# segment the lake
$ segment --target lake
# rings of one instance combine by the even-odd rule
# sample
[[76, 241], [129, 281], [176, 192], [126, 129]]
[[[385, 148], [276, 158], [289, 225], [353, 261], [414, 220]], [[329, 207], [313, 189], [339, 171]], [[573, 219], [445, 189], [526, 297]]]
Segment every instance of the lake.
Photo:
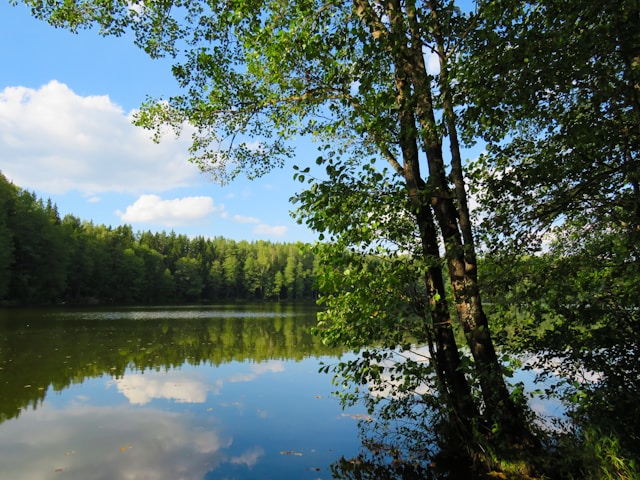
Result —
[[332, 394], [331, 376], [317, 372], [321, 361], [333, 362], [342, 352], [330, 349], [309, 333], [316, 320], [314, 309], [277, 305], [255, 306], [223, 306], [167, 308], [0, 310], [0, 478], [14, 480], [91, 479], [307, 479], [332, 478], [330, 466], [342, 457], [355, 457], [361, 446], [358, 436], [358, 411], [343, 411]]

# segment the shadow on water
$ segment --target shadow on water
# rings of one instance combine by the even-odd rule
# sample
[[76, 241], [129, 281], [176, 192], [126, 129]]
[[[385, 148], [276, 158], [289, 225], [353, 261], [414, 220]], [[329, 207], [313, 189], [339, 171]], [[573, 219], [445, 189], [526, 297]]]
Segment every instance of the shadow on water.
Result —
[[[443, 438], [450, 429], [446, 422], [434, 420], [435, 415], [424, 416], [419, 425], [397, 425], [404, 421], [380, 422], [367, 416], [359, 421], [359, 432], [362, 448], [357, 456], [349, 458], [343, 456], [331, 466], [333, 478], [351, 480], [438, 480], [475, 479], [477, 473], [470, 461], [469, 457], [464, 455], [460, 444], [450, 440], [443, 445]], [[397, 423], [393, 428], [391, 423]]]

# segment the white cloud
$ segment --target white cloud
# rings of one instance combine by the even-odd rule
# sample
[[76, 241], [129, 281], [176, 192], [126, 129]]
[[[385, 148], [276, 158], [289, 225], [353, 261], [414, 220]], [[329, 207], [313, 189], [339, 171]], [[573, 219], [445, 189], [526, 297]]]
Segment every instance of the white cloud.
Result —
[[287, 231], [287, 226], [271, 226], [264, 224], [258, 224], [253, 230], [253, 234], [265, 235], [280, 236], [284, 236]]
[[187, 160], [188, 134], [181, 139], [163, 138], [162, 144], [155, 144], [150, 138], [150, 133], [131, 124], [132, 112], [125, 112], [120, 106], [113, 103], [108, 96], [79, 96], [66, 85], [54, 80], [38, 89], [23, 87], [8, 87], [0, 92], [0, 162], [3, 174], [21, 187], [53, 194], [61, 194], [74, 190], [90, 196], [108, 191], [135, 193], [146, 191], [162, 191], [191, 185], [198, 181], [199, 169]]
[[426, 64], [427, 72], [430, 74], [435, 75], [439, 74], [440, 70], [440, 62], [439, 55], [435, 51], [428, 47], [424, 47], [423, 52]]
[[124, 213], [120, 211], [115, 212], [123, 222], [132, 223], [147, 223], [171, 226], [192, 224], [201, 222], [214, 213], [224, 213], [224, 206], [215, 207], [212, 197], [202, 196], [187, 197], [169, 200], [164, 200], [159, 195], [140, 195], [133, 204], [128, 206]]
[[246, 216], [238, 215], [234, 215], [233, 220], [238, 223], [260, 223], [260, 221], [258, 218]]
[[251, 468], [257, 464], [260, 457], [264, 456], [265, 452], [262, 447], [255, 447], [249, 450], [248, 450], [241, 455], [230, 459], [230, 463], [244, 465]]

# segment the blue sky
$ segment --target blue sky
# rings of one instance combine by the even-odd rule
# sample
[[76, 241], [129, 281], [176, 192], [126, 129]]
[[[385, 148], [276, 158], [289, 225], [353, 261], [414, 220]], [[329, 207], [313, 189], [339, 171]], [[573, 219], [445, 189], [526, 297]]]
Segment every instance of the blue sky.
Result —
[[[113, 226], [128, 224], [135, 230], [174, 231], [188, 235], [221, 236], [237, 240], [314, 241], [317, 236], [291, 219], [289, 199], [302, 185], [293, 181], [291, 165], [253, 181], [240, 178], [223, 187], [211, 181], [187, 160], [188, 134], [184, 139], [164, 138], [160, 144], [152, 143], [149, 132], [130, 125], [130, 115], [148, 97], [168, 96], [178, 91], [170, 71], [171, 61], [152, 61], [127, 38], [104, 38], [89, 30], [75, 35], [34, 19], [22, 4], [14, 7], [0, 0], [0, 126], [0, 171], [15, 184], [57, 204], [61, 215], [70, 213], [82, 219]], [[298, 164], [310, 163], [317, 155], [313, 148], [298, 149]]]

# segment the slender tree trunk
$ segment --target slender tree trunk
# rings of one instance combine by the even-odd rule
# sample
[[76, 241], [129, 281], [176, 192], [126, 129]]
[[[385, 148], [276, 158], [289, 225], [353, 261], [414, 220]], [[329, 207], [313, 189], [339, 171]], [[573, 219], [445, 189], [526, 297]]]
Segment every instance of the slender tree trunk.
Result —
[[457, 314], [464, 330], [468, 345], [475, 362], [483, 396], [486, 419], [491, 422], [498, 421], [500, 425], [510, 431], [521, 430], [522, 425], [506, 386], [491, 336], [486, 315], [482, 307], [477, 276], [477, 264], [458, 139], [443, 39], [439, 29], [437, 1], [431, 0], [432, 31], [440, 61], [440, 90], [443, 97], [444, 115], [451, 146], [451, 175], [454, 185], [454, 193], [450, 188], [443, 157], [442, 138], [435, 119], [433, 96], [422, 50], [422, 33], [416, 17], [415, 5], [411, 0], [407, 4], [407, 19], [411, 44], [407, 57], [407, 68], [411, 75], [416, 104], [416, 114], [424, 135], [423, 142], [429, 168], [429, 181], [432, 194], [432, 205], [443, 237], [447, 262]]
[[407, 190], [420, 234], [423, 259], [429, 267], [425, 275], [432, 324], [435, 340], [437, 357], [436, 361], [438, 371], [456, 418], [462, 421], [464, 430], [468, 430], [471, 420], [478, 415], [471, 394], [471, 389], [461, 368], [461, 363], [446, 299], [446, 295], [442, 271], [439, 262], [440, 258], [435, 224], [425, 189], [425, 184], [420, 175], [419, 152], [417, 141], [415, 119], [411, 107], [410, 86], [401, 70], [396, 70], [397, 103], [399, 108], [400, 144], [403, 156], [404, 174]]
[[[452, 139], [452, 175], [455, 191], [450, 188], [443, 156], [442, 133], [436, 121], [431, 82], [424, 60], [424, 26], [418, 23], [414, 1], [408, 0], [403, 4], [398, 0], [389, 0], [375, 8], [366, 0], [353, 0], [357, 13], [369, 28], [374, 38], [386, 44], [394, 63], [400, 128], [400, 144], [404, 158], [403, 174], [421, 238], [423, 254], [428, 263], [439, 257], [439, 252], [434, 214], [444, 243], [446, 260], [454, 297], [456, 312], [465, 332], [468, 345], [474, 358], [484, 401], [484, 417], [488, 423], [496, 422], [508, 432], [518, 435], [522, 425], [505, 383], [489, 331], [487, 318], [482, 307], [477, 278], [477, 264], [456, 129], [456, 124], [446, 68], [446, 58], [442, 56], [444, 66], [440, 89], [445, 95], [445, 121]], [[446, 301], [441, 267], [431, 267], [426, 275], [440, 367], [453, 397], [455, 409], [462, 418], [472, 418], [478, 414], [469, 392], [469, 384], [460, 370], [460, 356], [455, 340]], [[419, 142], [426, 153], [429, 175], [426, 184], [421, 178], [419, 164]], [[443, 50], [441, 35], [431, 27], [428, 33], [440, 40], [436, 45]], [[438, 4], [433, 0], [430, 4], [435, 13]], [[432, 18], [437, 29], [439, 19], [436, 14]], [[383, 9], [389, 22], [383, 21], [384, 16], [379, 7]]]
[[386, 6], [391, 26], [390, 32], [382, 22], [379, 13], [367, 0], [354, 0], [355, 9], [362, 20], [369, 28], [374, 39], [386, 42], [397, 68], [395, 75], [400, 134], [400, 145], [403, 157], [402, 168], [394, 161], [392, 165], [396, 171], [404, 177], [409, 199], [420, 235], [423, 258], [428, 267], [424, 279], [427, 289], [427, 302], [429, 306], [436, 348], [436, 367], [444, 395], [453, 413], [452, 417], [466, 435], [470, 434], [471, 421], [479, 416], [471, 394], [471, 388], [461, 367], [460, 354], [456, 343], [447, 301], [438, 245], [437, 231], [430, 204], [430, 196], [426, 191], [427, 186], [421, 177], [419, 163], [418, 133], [413, 102], [411, 78], [405, 68], [407, 62], [401, 58], [406, 53], [406, 31], [402, 26], [402, 16], [401, 7], [397, 1], [393, 0]]

